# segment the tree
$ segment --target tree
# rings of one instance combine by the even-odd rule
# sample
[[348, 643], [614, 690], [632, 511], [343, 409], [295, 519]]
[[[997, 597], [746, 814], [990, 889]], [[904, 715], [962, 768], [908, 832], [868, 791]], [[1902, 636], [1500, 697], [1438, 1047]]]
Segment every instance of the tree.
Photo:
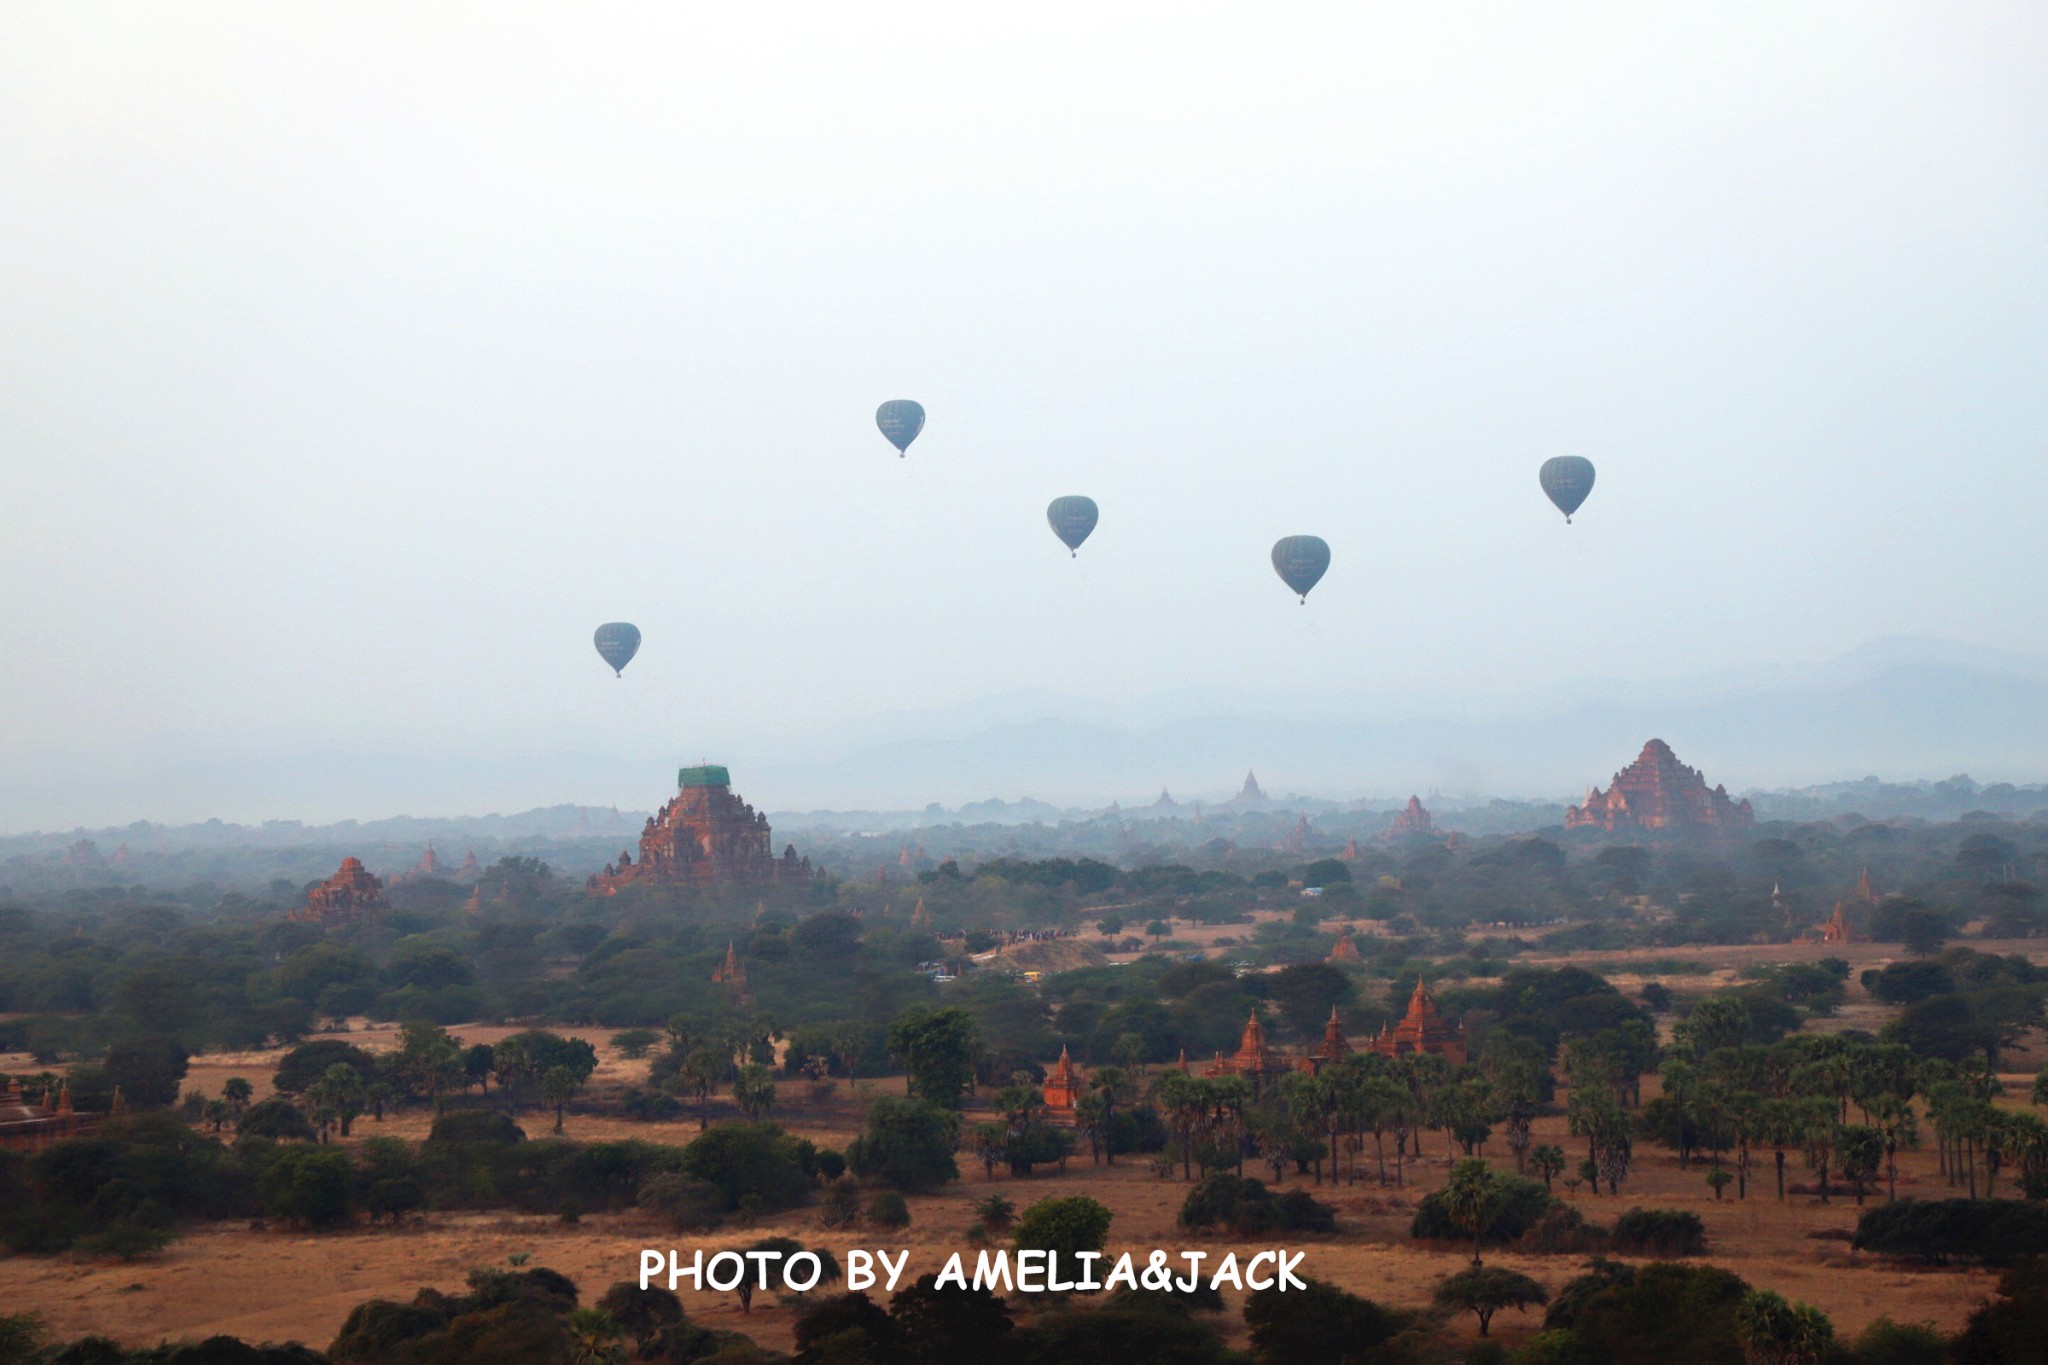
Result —
[[1949, 926], [1945, 917], [1939, 913], [1928, 909], [1908, 910], [1900, 919], [1899, 928], [1901, 940], [1909, 953], [1916, 957], [1927, 958], [1939, 953], [1949, 934]]
[[1085, 1251], [1102, 1252], [1112, 1220], [1111, 1212], [1096, 1200], [1083, 1196], [1066, 1196], [1042, 1200], [1026, 1209], [1017, 1226], [1015, 1240], [1019, 1250], [1043, 1250], [1057, 1253], [1061, 1261], [1076, 1265], [1078, 1254]]
[[353, 1211], [353, 1170], [346, 1154], [340, 1151], [298, 1148], [282, 1150], [258, 1183], [266, 1213], [273, 1217], [315, 1230], [339, 1226], [349, 1221]]
[[403, 1025], [396, 1065], [398, 1076], [412, 1089], [429, 1097], [438, 1115], [441, 1111], [445, 1092], [465, 1083], [466, 1077], [459, 1041], [438, 1025], [423, 1020]]
[[360, 1073], [345, 1063], [336, 1063], [328, 1068], [307, 1090], [306, 1097], [319, 1128], [321, 1142], [326, 1142], [330, 1127], [338, 1123], [343, 1137], [349, 1136], [353, 1119], [362, 1112], [366, 1102], [364, 1081]]
[[285, 1140], [313, 1141], [319, 1135], [301, 1111], [289, 1100], [281, 1096], [274, 1096], [249, 1107], [236, 1126], [240, 1136]]
[[885, 1096], [876, 1099], [869, 1107], [866, 1132], [846, 1149], [846, 1164], [857, 1176], [882, 1180], [895, 1188], [914, 1194], [960, 1178], [953, 1154], [959, 1139], [959, 1114], [923, 1100]]
[[189, 1053], [182, 1043], [166, 1038], [132, 1039], [115, 1044], [108, 1049], [104, 1067], [109, 1081], [120, 1090], [128, 1103], [135, 1108], [165, 1108], [176, 1102], [181, 1084], [188, 1070]]
[[253, 1100], [253, 1086], [247, 1079], [240, 1077], [230, 1077], [223, 1084], [222, 1098], [228, 1106], [232, 1117], [239, 1119]]
[[771, 1074], [765, 1066], [751, 1063], [741, 1069], [733, 1082], [732, 1092], [734, 1103], [749, 1119], [757, 1121], [765, 1117], [773, 1110], [776, 1098], [776, 1086]]
[[950, 1109], [959, 1109], [964, 1090], [972, 1083], [975, 1060], [981, 1049], [981, 1034], [975, 1019], [967, 1010], [955, 1007], [932, 1009], [919, 1006], [901, 1013], [891, 1027], [888, 1039], [889, 1051], [904, 1062], [910, 1092], [920, 1099]]
[[1673, 1029], [1674, 1039], [1692, 1049], [1696, 1057], [1702, 1059], [1719, 1049], [1739, 1045], [1748, 1037], [1751, 1026], [1749, 1011], [1739, 997], [1729, 994], [1707, 996], [1696, 1004], [1690, 1014]]
[[[780, 1265], [786, 1266], [789, 1258], [807, 1250], [802, 1244], [791, 1238], [780, 1236], [773, 1236], [749, 1244], [741, 1252], [771, 1252], [780, 1254]], [[820, 1265], [820, 1284], [835, 1282], [841, 1278], [841, 1268], [831, 1252], [823, 1248], [815, 1248], [810, 1251], [818, 1257]], [[741, 1301], [743, 1314], [750, 1314], [752, 1296], [758, 1282], [757, 1277], [751, 1274], [741, 1279], [736, 1292]]]
[[1532, 1148], [1529, 1155], [1530, 1166], [1543, 1181], [1546, 1191], [1550, 1190], [1554, 1179], [1566, 1169], [1566, 1157], [1561, 1147], [1554, 1144], [1541, 1144]]
[[1436, 1289], [1433, 1299], [1437, 1305], [1455, 1311], [1471, 1311], [1477, 1316], [1481, 1338], [1488, 1336], [1492, 1316], [1503, 1307], [1521, 1310], [1548, 1302], [1548, 1292], [1536, 1281], [1515, 1271], [1497, 1267], [1485, 1268], [1475, 1266], [1445, 1279]]
[[1008, 1334], [1014, 1329], [1009, 1309], [1001, 1300], [983, 1288], [937, 1287], [935, 1275], [928, 1273], [892, 1298], [888, 1312], [900, 1330], [905, 1359], [912, 1365], [950, 1365], [961, 1360], [1007, 1359]]
[[1834, 1345], [1833, 1327], [1823, 1312], [1808, 1305], [1790, 1302], [1772, 1290], [1751, 1290], [1744, 1295], [1735, 1310], [1735, 1334], [1750, 1365], [1819, 1365], [1828, 1358]]
[[611, 1315], [597, 1308], [578, 1307], [571, 1309], [568, 1315], [568, 1326], [578, 1348], [573, 1365], [599, 1365], [617, 1358], [608, 1348], [608, 1344], [625, 1336], [623, 1328]]
[[1482, 1158], [1465, 1158], [1453, 1167], [1443, 1192], [1445, 1205], [1454, 1221], [1471, 1234], [1473, 1241], [1473, 1268], [1481, 1267], [1481, 1237], [1491, 1221], [1500, 1193], [1498, 1181]]
[[564, 1116], [567, 1104], [571, 1102], [580, 1088], [581, 1082], [574, 1070], [567, 1066], [558, 1064], [549, 1068], [541, 1080], [541, 1091], [546, 1102], [553, 1108], [555, 1115], [554, 1132], [560, 1135], [564, 1129]]

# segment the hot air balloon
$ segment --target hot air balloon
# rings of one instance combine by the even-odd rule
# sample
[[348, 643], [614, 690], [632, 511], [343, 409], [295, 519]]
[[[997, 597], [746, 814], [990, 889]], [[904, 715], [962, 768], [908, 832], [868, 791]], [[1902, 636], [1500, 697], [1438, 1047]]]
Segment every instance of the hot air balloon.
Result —
[[1304, 606], [1307, 593], [1322, 579], [1330, 563], [1330, 549], [1324, 540], [1311, 534], [1284, 537], [1275, 543], [1271, 556], [1274, 569], [1286, 584], [1299, 595]]
[[1099, 513], [1096, 503], [1086, 496], [1072, 495], [1055, 498], [1048, 506], [1047, 519], [1057, 537], [1074, 553], [1096, 528]]
[[920, 433], [925, 422], [925, 412], [922, 405], [912, 400], [898, 399], [885, 402], [877, 409], [876, 421], [881, 433], [898, 449], [900, 458], [906, 453], [908, 447]]
[[641, 632], [632, 623], [612, 622], [600, 626], [595, 632], [594, 643], [597, 651], [605, 662], [614, 668], [616, 676], [622, 676], [623, 668], [634, 658], [641, 643]]
[[1560, 456], [1546, 460], [1539, 472], [1539, 481], [1548, 498], [1565, 514], [1567, 522], [1591, 493], [1595, 480], [1595, 468], [1589, 460], [1578, 456]]

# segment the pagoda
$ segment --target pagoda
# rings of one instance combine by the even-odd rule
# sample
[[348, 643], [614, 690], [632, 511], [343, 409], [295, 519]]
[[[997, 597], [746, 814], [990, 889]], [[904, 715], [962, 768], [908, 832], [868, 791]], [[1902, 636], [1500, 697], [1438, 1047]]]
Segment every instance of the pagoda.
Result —
[[1606, 830], [1699, 830], [1721, 832], [1752, 827], [1756, 820], [1749, 800], [1732, 801], [1723, 785], [1708, 789], [1700, 772], [1678, 761], [1670, 747], [1660, 739], [1651, 739], [1634, 762], [1616, 774], [1608, 791], [1590, 788], [1584, 803], [1567, 808], [1565, 828], [1598, 828]]
[[1254, 1008], [1243, 1031], [1239, 1049], [1228, 1058], [1219, 1052], [1203, 1073], [1210, 1077], [1232, 1075], [1245, 1077], [1257, 1088], [1290, 1072], [1310, 1069], [1305, 1058], [1298, 1061], [1273, 1048], [1268, 1044], [1264, 1029]]
[[1454, 1065], [1463, 1065], [1467, 1059], [1467, 1045], [1462, 1024], [1452, 1025], [1441, 1018], [1425, 980], [1419, 978], [1402, 1021], [1380, 1031], [1367, 1046], [1367, 1050], [1390, 1057], [1422, 1053], [1441, 1056]]
[[1248, 770], [1246, 778], [1235, 800], [1241, 803], [1263, 802], [1267, 797], [1257, 782], [1254, 771]]
[[1078, 1125], [1077, 1106], [1083, 1092], [1083, 1080], [1073, 1065], [1067, 1047], [1063, 1045], [1060, 1057], [1044, 1083], [1043, 1096], [1047, 1121], [1055, 1126], [1071, 1128]]
[[1339, 855], [1340, 860], [1347, 862], [1355, 862], [1360, 860], [1363, 856], [1359, 847], [1356, 837], [1351, 837]]
[[1311, 1070], [1319, 1072], [1323, 1067], [1337, 1062], [1350, 1055], [1353, 1049], [1342, 1028], [1337, 1005], [1333, 1004], [1322, 1039], [1309, 1053], [1307, 1058]]
[[289, 917], [296, 921], [329, 924], [351, 922], [389, 907], [382, 893], [383, 881], [368, 873], [358, 858], [351, 855], [344, 857], [336, 874], [307, 891], [307, 904]]
[[681, 768], [678, 774], [678, 793], [644, 824], [637, 862], [629, 850], [586, 883], [596, 894], [611, 895], [628, 886], [807, 880], [812, 873], [808, 859], [799, 859], [791, 845], [779, 859], [774, 856], [768, 818], [731, 792], [729, 770], [720, 764]]
[[[0, 1151], [37, 1152], [58, 1142], [85, 1135], [98, 1125], [101, 1115], [80, 1113], [74, 1109], [68, 1082], [53, 1082], [38, 1101], [28, 1099], [17, 1076], [9, 1079], [5, 1092], [0, 1092]], [[116, 1112], [125, 1107], [116, 1087], [115, 1095]]]
[[1391, 842], [1409, 838], [1433, 836], [1435, 829], [1431, 813], [1421, 803], [1418, 796], [1411, 795], [1409, 801], [1382, 836], [1386, 841]]
[[1331, 951], [1326, 960], [1332, 965], [1355, 964], [1361, 961], [1361, 955], [1353, 938], [1352, 926], [1347, 923], [1342, 928]]
[[712, 983], [734, 986], [739, 992], [744, 993], [748, 990], [749, 982], [743, 961], [737, 957], [735, 944], [729, 940], [727, 953], [720, 967], [715, 970], [711, 979]]

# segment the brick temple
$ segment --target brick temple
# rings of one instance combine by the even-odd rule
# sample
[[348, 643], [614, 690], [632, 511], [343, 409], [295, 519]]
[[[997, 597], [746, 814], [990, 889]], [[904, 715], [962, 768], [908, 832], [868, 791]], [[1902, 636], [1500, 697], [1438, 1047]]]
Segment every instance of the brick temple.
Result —
[[586, 884], [592, 891], [609, 896], [628, 886], [745, 883], [808, 879], [812, 874], [808, 859], [799, 859], [792, 845], [777, 859], [767, 818], [731, 791], [728, 769], [720, 764], [681, 768], [678, 775], [678, 793], [644, 823], [637, 861], [629, 849]]
[[1420, 801], [1418, 796], [1411, 795], [1409, 801], [1382, 836], [1385, 841], [1392, 842], [1412, 838], [1426, 838], [1434, 835], [1435, 829], [1432, 815]]
[[1441, 1056], [1455, 1066], [1467, 1062], [1467, 1043], [1462, 1022], [1453, 1024], [1441, 1018], [1425, 980], [1419, 978], [1404, 1017], [1392, 1026], [1384, 1028], [1366, 1046], [1366, 1050], [1395, 1058], [1418, 1053]]
[[388, 908], [381, 879], [369, 874], [359, 859], [352, 855], [344, 857], [336, 874], [307, 891], [306, 905], [290, 916], [292, 920], [325, 924], [348, 923]]
[[1664, 740], [1651, 739], [1634, 762], [1616, 774], [1607, 792], [1592, 787], [1583, 803], [1567, 808], [1565, 828], [1599, 828], [1607, 830], [1681, 830], [1726, 831], [1752, 827], [1756, 820], [1749, 800], [1733, 801], [1722, 785], [1709, 789], [1698, 771], [1680, 762]]

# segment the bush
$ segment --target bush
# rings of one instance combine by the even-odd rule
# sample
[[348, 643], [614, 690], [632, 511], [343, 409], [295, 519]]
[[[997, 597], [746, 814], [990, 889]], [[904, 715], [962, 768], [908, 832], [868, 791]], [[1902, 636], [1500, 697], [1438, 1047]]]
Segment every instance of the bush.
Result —
[[1592, 1274], [1567, 1283], [1554, 1297], [1545, 1328], [1566, 1327], [1588, 1347], [1582, 1358], [1620, 1362], [1654, 1361], [1662, 1365], [1740, 1365], [1745, 1358], [1734, 1332], [1735, 1311], [1750, 1289], [1739, 1277], [1718, 1267], [1656, 1261], [1638, 1269], [1597, 1260]]
[[447, 1320], [443, 1315], [425, 1307], [373, 1299], [358, 1305], [350, 1312], [334, 1342], [328, 1347], [328, 1356], [333, 1365], [382, 1365], [396, 1356], [403, 1344], [445, 1328]]
[[[1540, 1183], [1517, 1176], [1502, 1174], [1496, 1176], [1499, 1195], [1494, 1217], [1482, 1235], [1483, 1241], [1504, 1244], [1519, 1239], [1540, 1221], [1553, 1201]], [[1440, 1189], [1427, 1195], [1419, 1203], [1411, 1225], [1410, 1235], [1415, 1238], [1441, 1241], [1470, 1240], [1472, 1234], [1453, 1219]]]
[[861, 1212], [860, 1190], [857, 1182], [852, 1177], [842, 1176], [828, 1184], [821, 1202], [820, 1221], [827, 1228], [845, 1228], [857, 1225]]
[[1686, 1211], [1631, 1209], [1617, 1220], [1609, 1239], [1610, 1247], [1617, 1252], [1652, 1255], [1664, 1258], [1703, 1255], [1707, 1245], [1703, 1223], [1697, 1214]]
[[911, 1215], [901, 1194], [891, 1191], [883, 1191], [872, 1198], [865, 1211], [865, 1218], [876, 1227], [887, 1229], [900, 1229], [910, 1225]]
[[1025, 1211], [1017, 1227], [1015, 1240], [1019, 1250], [1044, 1250], [1056, 1252], [1064, 1262], [1078, 1267], [1078, 1252], [1102, 1251], [1112, 1219], [1110, 1211], [1097, 1201], [1083, 1195], [1043, 1199]]
[[1906, 1199], [1869, 1208], [1859, 1219], [1852, 1245], [1855, 1250], [1922, 1261], [1976, 1260], [1991, 1265], [2005, 1265], [2031, 1257], [2048, 1255], [2048, 1209], [2036, 1204], [2005, 1200], [1928, 1200]]
[[1277, 1287], [1256, 1291], [1247, 1296], [1243, 1310], [1252, 1344], [1261, 1360], [1281, 1365], [1337, 1365], [1349, 1360], [1363, 1360], [1410, 1325], [1411, 1317], [1317, 1279], [1309, 1279], [1306, 1290], [1280, 1291]]
[[526, 1135], [508, 1115], [494, 1110], [458, 1110], [441, 1115], [434, 1120], [426, 1141], [431, 1144], [446, 1145], [481, 1143], [508, 1145], [524, 1142]]
[[1221, 1224], [1240, 1236], [1268, 1232], [1335, 1232], [1334, 1208], [1313, 1199], [1306, 1191], [1294, 1190], [1276, 1195], [1257, 1179], [1218, 1174], [1206, 1177], [1191, 1190], [1179, 1214], [1180, 1226], [1203, 1231]]
[[647, 1177], [640, 1185], [636, 1205], [661, 1215], [678, 1231], [696, 1231], [714, 1229], [723, 1222], [726, 1205], [725, 1194], [715, 1185], [674, 1172], [662, 1172]]
[[1854, 1356], [1859, 1365], [1943, 1365], [1948, 1358], [1948, 1338], [1929, 1324], [1899, 1324], [1887, 1317], [1879, 1317], [1871, 1323], [1855, 1341]]
[[1517, 1240], [1516, 1249], [1521, 1252], [1539, 1254], [1581, 1254], [1600, 1250], [1607, 1245], [1607, 1231], [1587, 1222], [1576, 1207], [1565, 1201], [1554, 1201], [1539, 1220]]

